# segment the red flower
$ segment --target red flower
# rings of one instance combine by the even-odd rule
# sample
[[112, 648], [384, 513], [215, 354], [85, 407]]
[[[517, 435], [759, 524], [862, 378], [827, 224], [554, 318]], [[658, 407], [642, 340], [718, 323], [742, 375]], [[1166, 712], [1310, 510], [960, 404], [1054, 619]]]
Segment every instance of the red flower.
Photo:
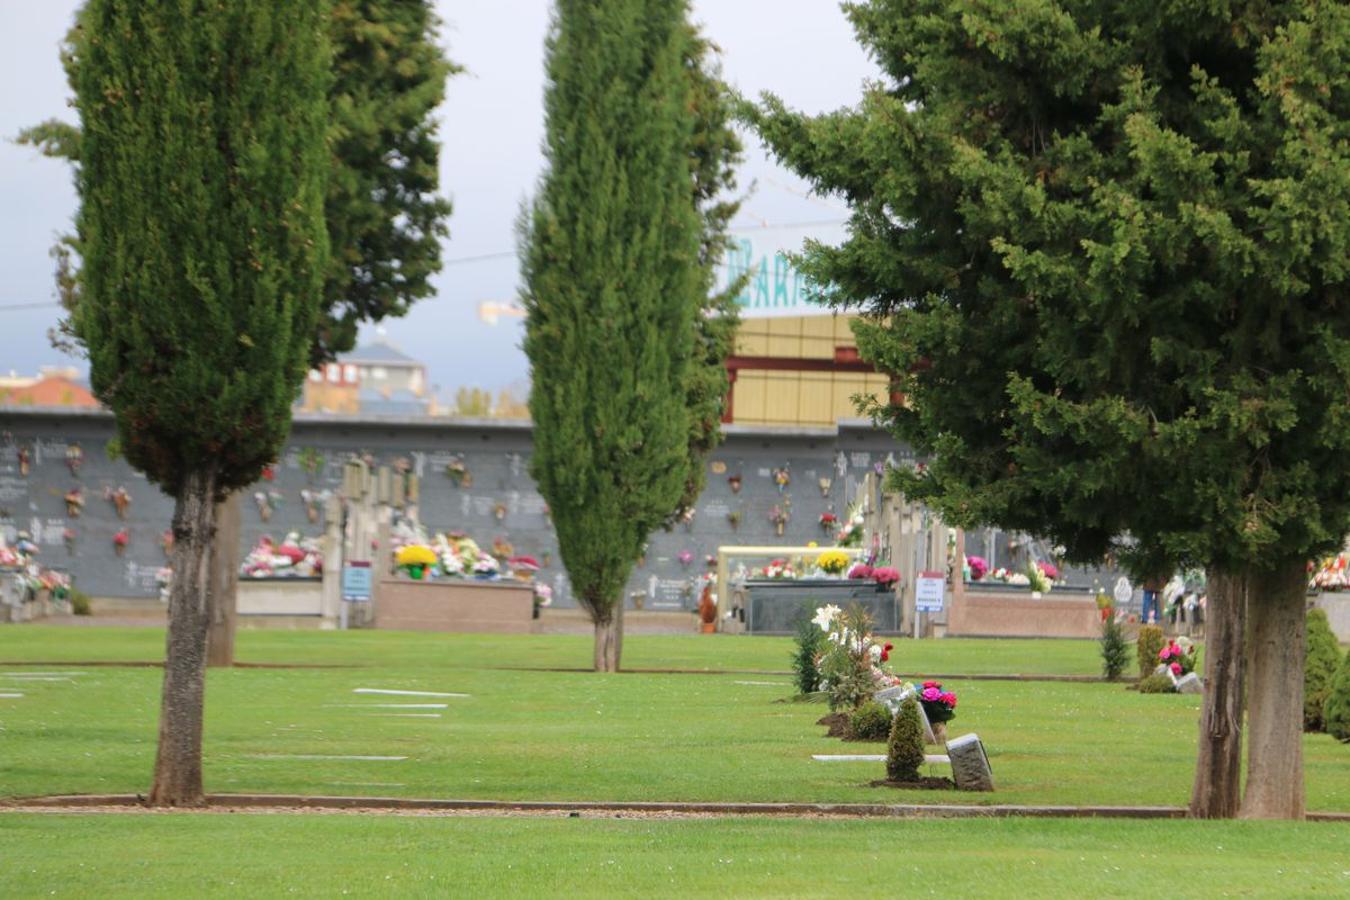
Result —
[[949, 707], [954, 709], [957, 703], [957, 698], [955, 694], [951, 692], [945, 692], [940, 695], [939, 700]]
[[884, 644], [883, 651], [888, 652], [893, 649], [893, 644], [889, 642]]
[[936, 681], [926, 681], [922, 684], [925, 689], [929, 688], [933, 688], [940, 689], [942, 686], [940, 682]]
[[889, 657], [889, 649], [890, 645], [886, 645], [883, 649], [881, 654], [879, 658], [880, 662], [884, 662], [888, 661]]

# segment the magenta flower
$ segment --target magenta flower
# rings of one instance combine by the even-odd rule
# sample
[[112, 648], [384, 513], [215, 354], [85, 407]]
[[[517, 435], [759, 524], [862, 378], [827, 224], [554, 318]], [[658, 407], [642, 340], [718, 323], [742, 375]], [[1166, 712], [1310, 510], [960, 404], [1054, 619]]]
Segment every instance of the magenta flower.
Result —
[[989, 572], [989, 566], [987, 562], [984, 558], [977, 556], [969, 556], [965, 559], [970, 570], [971, 580], [976, 581], [980, 580]]
[[941, 692], [935, 688], [925, 688], [922, 693], [922, 699], [931, 702], [938, 701], [941, 696]]
[[1180, 675], [1182, 672], [1182, 667], [1178, 662], [1174, 662], [1170, 664], [1170, 668], [1171, 672], [1175, 675]]

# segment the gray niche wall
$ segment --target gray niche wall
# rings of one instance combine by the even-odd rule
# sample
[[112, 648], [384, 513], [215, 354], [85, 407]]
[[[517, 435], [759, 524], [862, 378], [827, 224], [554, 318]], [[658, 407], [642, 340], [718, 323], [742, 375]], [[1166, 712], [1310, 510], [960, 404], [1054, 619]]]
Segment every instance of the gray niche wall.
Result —
[[[545, 502], [528, 473], [533, 431], [528, 423], [299, 415], [271, 478], [249, 487], [243, 500], [241, 553], [246, 553], [263, 534], [280, 541], [288, 533], [319, 534], [323, 522], [310, 522], [302, 494], [340, 490], [342, 464], [355, 454], [389, 466], [404, 461], [420, 476], [419, 516], [430, 531], [465, 531], [486, 549], [499, 537], [544, 564], [538, 577], [555, 588], [555, 605], [574, 606]], [[167, 562], [160, 540], [171, 521], [173, 502], [120, 459], [110, 459], [105, 449], [113, 434], [112, 418], [104, 412], [0, 410], [0, 527], [10, 539], [22, 530], [33, 535], [47, 564], [70, 570], [83, 590], [99, 597], [154, 597], [156, 571]], [[844, 424], [834, 429], [773, 429], [728, 425], [724, 443], [707, 460], [707, 483], [691, 521], [654, 533], [627, 586], [629, 606], [639, 595], [648, 609], [692, 609], [696, 604], [695, 579], [706, 571], [705, 559], [724, 544], [796, 544], [831, 541], [818, 520], [827, 512], [843, 517], [865, 474], [884, 464], [913, 458], [888, 435], [865, 424]], [[64, 495], [76, 485], [84, 489], [85, 507], [79, 519], [68, 517]], [[132, 498], [123, 521], [103, 492], [125, 486]], [[459, 485], [446, 473], [453, 458], [462, 461], [472, 479]], [[84, 459], [76, 476], [67, 468], [66, 449], [78, 443]], [[780, 537], [769, 515], [775, 507], [791, 510]], [[114, 551], [113, 536], [124, 528], [131, 543], [120, 557]], [[19, 449], [31, 455], [28, 475], [19, 472]], [[263, 521], [258, 495], [272, 508], [269, 521]], [[775, 470], [788, 472], [788, 484], [778, 485]], [[71, 550], [63, 538], [67, 528], [76, 533]]]

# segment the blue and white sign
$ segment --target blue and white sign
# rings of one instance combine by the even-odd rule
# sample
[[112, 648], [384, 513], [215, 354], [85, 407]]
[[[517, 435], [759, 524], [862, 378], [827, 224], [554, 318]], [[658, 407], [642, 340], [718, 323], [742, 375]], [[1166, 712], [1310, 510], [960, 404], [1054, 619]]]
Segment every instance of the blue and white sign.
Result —
[[372, 600], [373, 580], [373, 571], [369, 562], [344, 565], [342, 572], [342, 599], [347, 602], [367, 603]]
[[941, 612], [944, 607], [945, 579], [941, 577], [920, 576], [915, 582], [916, 611], [921, 612]]

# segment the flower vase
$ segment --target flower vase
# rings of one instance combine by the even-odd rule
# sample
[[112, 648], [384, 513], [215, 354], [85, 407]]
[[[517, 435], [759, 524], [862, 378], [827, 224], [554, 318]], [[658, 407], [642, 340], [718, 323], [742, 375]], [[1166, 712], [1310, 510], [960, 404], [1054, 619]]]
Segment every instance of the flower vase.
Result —
[[418, 565], [408, 566], [408, 573], [411, 579], [416, 580], [423, 580], [425, 572], [425, 566]]
[[931, 729], [934, 736], [934, 743], [939, 746], [945, 746], [947, 739], [947, 731], [945, 722], [936, 722], [931, 724]]
[[782, 536], [784, 533], [784, 523], [778, 521], [775, 525], [775, 531], [778, 536]]

